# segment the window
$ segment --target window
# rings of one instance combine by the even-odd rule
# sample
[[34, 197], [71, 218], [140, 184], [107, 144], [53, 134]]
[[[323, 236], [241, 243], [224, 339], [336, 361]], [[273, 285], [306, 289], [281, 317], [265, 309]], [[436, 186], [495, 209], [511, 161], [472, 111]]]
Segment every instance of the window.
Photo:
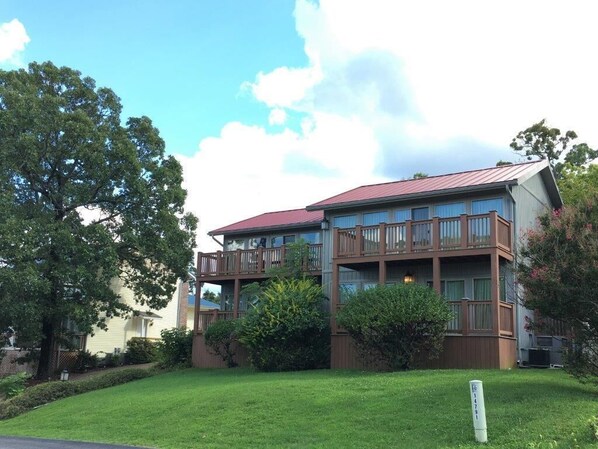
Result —
[[317, 244], [321, 243], [321, 236], [319, 232], [312, 232], [310, 233], [303, 233], [299, 235], [299, 238], [309, 244]]
[[282, 246], [283, 244], [287, 244], [292, 243], [295, 241], [295, 235], [289, 235], [285, 236], [280, 236], [272, 237], [271, 240], [271, 248], [276, 248]]
[[460, 215], [465, 213], [465, 203], [461, 202], [456, 203], [444, 204], [435, 206], [435, 216], [441, 218], [456, 217]]
[[333, 227], [344, 228], [351, 228], [356, 226], [356, 215], [348, 215], [346, 216], [342, 216], [334, 217], [333, 220]]
[[491, 211], [496, 211], [499, 215], [503, 216], [503, 198], [493, 198], [495, 199], [475, 200], [472, 201], [472, 214], [485, 214]]
[[[463, 280], [453, 280], [449, 281], [441, 280], [441, 293], [447, 300], [452, 301], [458, 301], [462, 300], [465, 296], [465, 291], [464, 287], [465, 281]], [[428, 287], [433, 288], [433, 281], [428, 281], [427, 283]]]
[[244, 250], [245, 246], [245, 240], [243, 239], [230, 239], [226, 241], [226, 250], [229, 251], [235, 251], [238, 249]]
[[415, 221], [418, 220], [427, 220], [429, 217], [429, 208], [427, 207], [424, 207], [420, 208], [415, 208], [411, 210], [412, 219]]
[[249, 240], [248, 248], [251, 249], [259, 248], [260, 247], [265, 248], [266, 246], [267, 239], [264, 237], [260, 237], [258, 238], [254, 238]]
[[385, 212], [363, 213], [363, 225], [368, 226], [377, 225], [383, 222], [388, 223], [388, 212], [384, 211]]
[[346, 303], [351, 296], [357, 291], [357, 284], [353, 283], [341, 283], [339, 286], [339, 295], [340, 303], [342, 304]]
[[[473, 300], [491, 300], [491, 278], [482, 278], [480, 279], [474, 279], [474, 285]], [[501, 276], [499, 279], [499, 299], [502, 301], [506, 301], [506, 284], [505, 277]]]
[[395, 211], [395, 220], [397, 223], [404, 222], [411, 219], [411, 210], [409, 209], [402, 209]]
[[367, 282], [363, 283], [363, 290], [368, 290], [374, 288], [378, 286], [378, 283], [374, 282]]

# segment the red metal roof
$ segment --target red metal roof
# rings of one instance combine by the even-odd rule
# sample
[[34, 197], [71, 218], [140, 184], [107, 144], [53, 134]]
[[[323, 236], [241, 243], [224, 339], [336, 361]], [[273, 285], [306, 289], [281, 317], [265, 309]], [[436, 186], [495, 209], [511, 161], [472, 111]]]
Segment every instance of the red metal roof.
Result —
[[323, 219], [323, 211], [308, 211], [304, 209], [294, 209], [296, 210], [279, 211], [266, 213], [247, 219], [238, 222], [209, 232], [208, 235], [219, 235], [236, 232], [244, 232], [254, 230], [284, 227], [286, 228], [296, 226], [300, 227], [310, 225], [318, 225]]
[[435, 194], [479, 186], [485, 186], [505, 184], [529, 177], [549, 165], [546, 161], [529, 162], [502, 166], [450, 174], [378, 184], [362, 186], [342, 193], [308, 206], [308, 210], [326, 209], [331, 207], [377, 200], [391, 199], [403, 197], [418, 196], [424, 194]]

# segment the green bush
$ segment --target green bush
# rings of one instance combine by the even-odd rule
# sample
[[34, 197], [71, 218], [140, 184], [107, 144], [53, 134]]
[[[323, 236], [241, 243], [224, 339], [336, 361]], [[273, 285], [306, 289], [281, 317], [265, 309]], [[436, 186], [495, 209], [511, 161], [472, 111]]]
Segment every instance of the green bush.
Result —
[[323, 368], [329, 366], [330, 335], [327, 315], [322, 310], [322, 303], [324, 299], [321, 288], [313, 279], [276, 279], [269, 283], [260, 294], [257, 305], [250, 310], [242, 322], [239, 340], [248, 349], [250, 362], [258, 369], [265, 371], [284, 371]]
[[193, 331], [182, 328], [166, 329], [161, 331], [161, 341], [157, 342], [157, 347], [159, 366], [164, 368], [173, 367], [186, 367], [191, 366], [191, 362], [193, 339]]
[[88, 351], [79, 351], [72, 371], [79, 372], [84, 372], [90, 369], [96, 368], [98, 364], [98, 356], [94, 354], [93, 355]]
[[452, 318], [452, 314], [445, 300], [432, 289], [426, 286], [414, 284], [399, 284], [388, 286], [379, 286], [375, 288], [356, 292], [337, 314], [337, 321], [340, 326], [347, 330], [356, 343], [363, 355], [370, 355], [373, 360], [383, 363], [393, 370], [404, 370], [412, 368], [414, 363], [419, 356], [436, 357], [442, 349], [447, 323]]
[[20, 395], [6, 401], [0, 404], [0, 419], [8, 419], [45, 404], [64, 398], [87, 392], [122, 384], [131, 381], [151, 376], [155, 373], [150, 370], [135, 368], [130, 368], [98, 375], [79, 381], [54, 381], [41, 384], [28, 388]]
[[20, 394], [25, 390], [25, 386], [26, 382], [30, 377], [30, 375], [24, 372], [19, 373], [0, 378], [0, 400], [14, 397]]
[[127, 342], [126, 359], [128, 364], [140, 364], [154, 362], [156, 359], [157, 350], [156, 349], [156, 343], [153, 342], [144, 338], [134, 337]]
[[240, 320], [221, 320], [213, 323], [208, 327], [204, 335], [205, 343], [215, 355], [219, 355], [229, 368], [237, 367], [237, 363], [234, 359], [235, 354], [232, 347], [233, 343], [238, 342], [238, 333], [240, 325]]

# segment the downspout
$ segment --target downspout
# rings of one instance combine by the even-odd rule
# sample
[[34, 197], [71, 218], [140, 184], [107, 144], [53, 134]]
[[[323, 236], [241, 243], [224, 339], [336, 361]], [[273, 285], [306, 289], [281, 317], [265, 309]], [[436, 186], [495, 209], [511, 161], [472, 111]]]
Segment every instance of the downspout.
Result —
[[224, 243], [219, 242], [213, 235], [208, 234], [212, 239], [213, 240], [221, 247], [225, 246], [222, 244]]
[[[517, 295], [518, 293], [516, 290], [515, 295], [516, 304], [515, 302], [515, 328], [517, 333], [516, 340], [516, 345], [517, 357], [521, 366], [522, 363], [522, 358], [520, 342], [522, 337], [519, 334], [519, 324], [520, 312]], [[516, 201], [512, 193], [512, 186], [508, 185], [504, 187], [512, 202], [511, 205], [511, 213], [512, 221], [514, 228], [513, 232], [517, 229], [516, 206]], [[515, 256], [514, 263], [515, 269], [517, 265], [517, 238], [513, 238], [512, 245]], [[512, 233], [516, 236], [518, 234], [515, 232]], [[517, 289], [519, 288], [517, 283]]]

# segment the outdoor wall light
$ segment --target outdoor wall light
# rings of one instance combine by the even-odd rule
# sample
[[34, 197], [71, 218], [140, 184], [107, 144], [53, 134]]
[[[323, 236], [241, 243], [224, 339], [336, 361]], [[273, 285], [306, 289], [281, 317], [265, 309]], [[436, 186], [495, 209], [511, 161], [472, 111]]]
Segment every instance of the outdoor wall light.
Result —
[[67, 369], [65, 369], [61, 372], [60, 379], [62, 381], [68, 381], [69, 377], [69, 373]]
[[324, 218], [321, 222], [321, 230], [328, 230], [329, 228], [329, 222], [328, 220]]
[[404, 277], [404, 283], [407, 284], [413, 283], [415, 282], [415, 278], [413, 274], [409, 271], [408, 270]]

